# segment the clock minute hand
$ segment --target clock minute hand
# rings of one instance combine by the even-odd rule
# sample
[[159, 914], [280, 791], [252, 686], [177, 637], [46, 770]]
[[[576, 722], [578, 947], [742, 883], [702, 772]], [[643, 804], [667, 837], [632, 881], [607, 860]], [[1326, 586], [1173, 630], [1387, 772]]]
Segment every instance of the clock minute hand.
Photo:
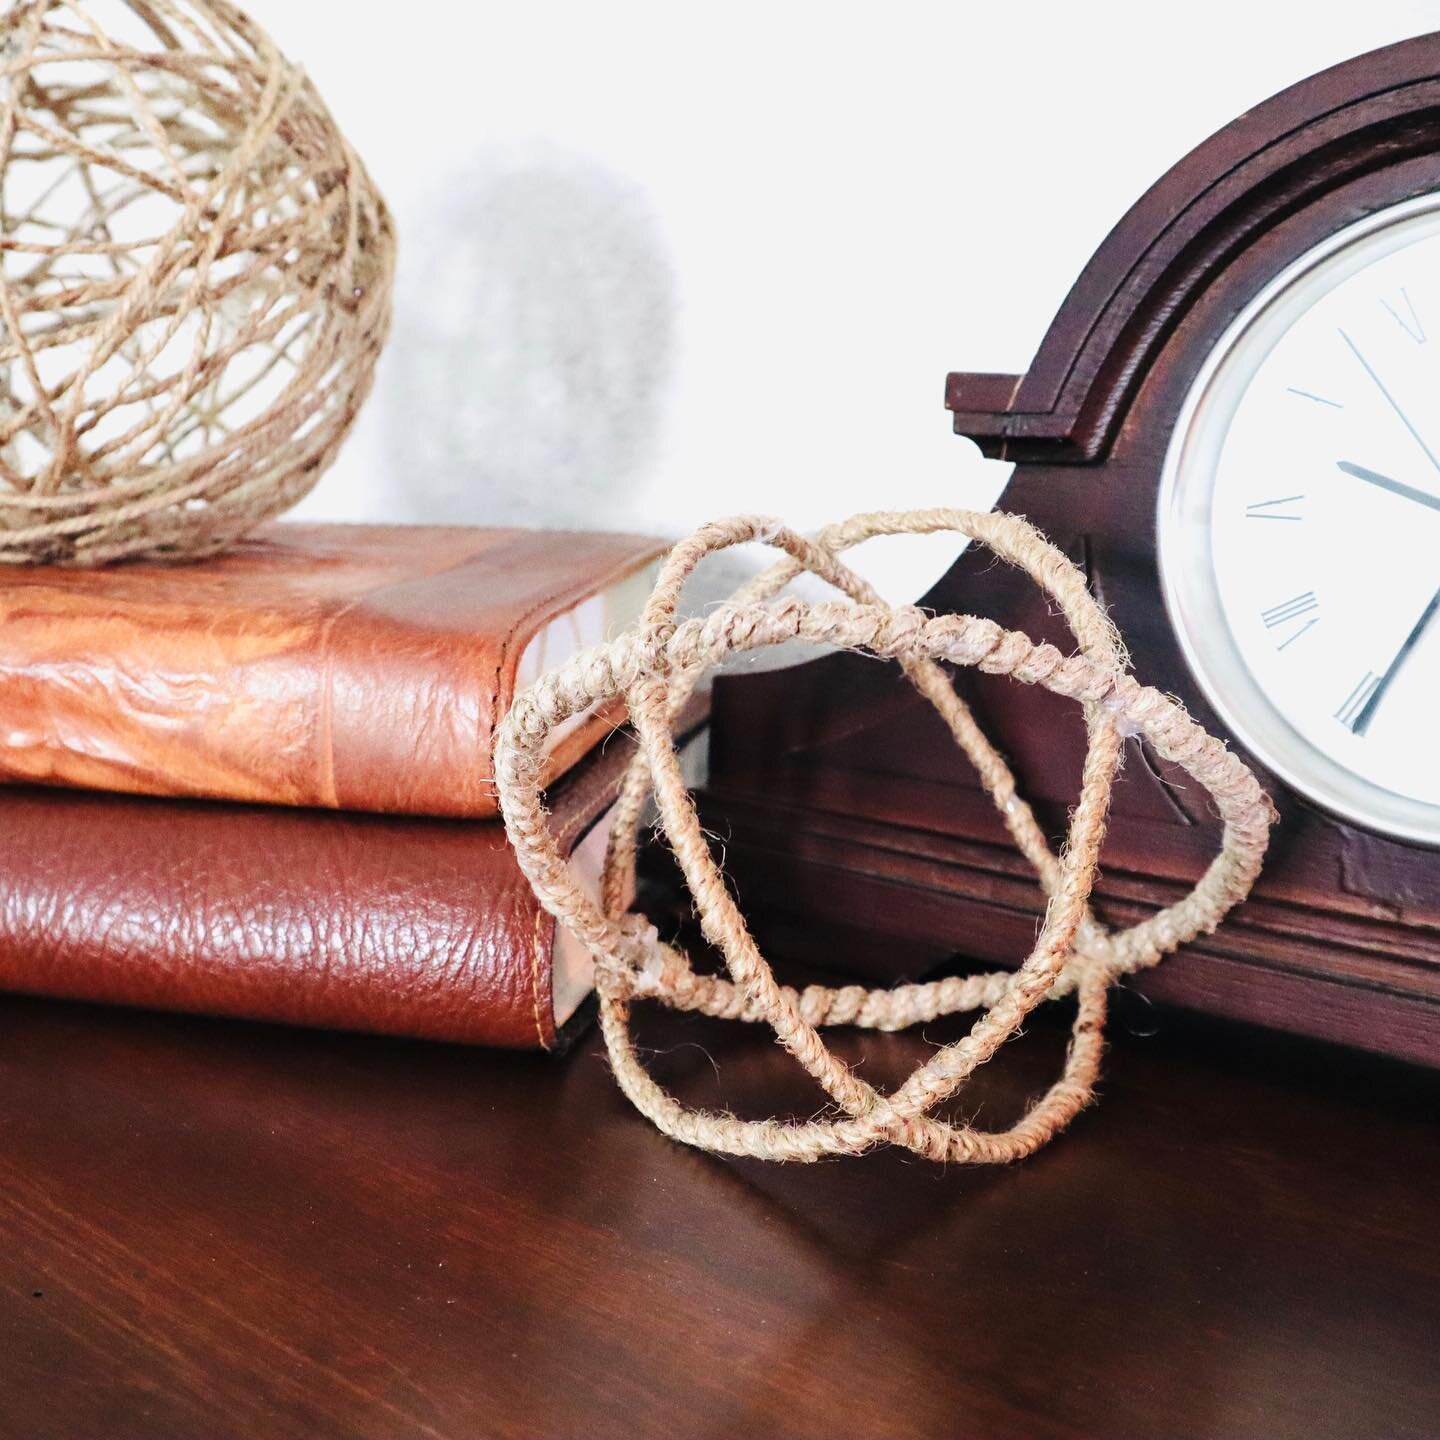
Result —
[[1356, 735], [1365, 734], [1376, 711], [1387, 690], [1416, 646], [1421, 637], [1440, 611], [1440, 589], [1437, 589], [1424, 611], [1401, 646], [1387, 671], [1378, 682], [1365, 705], [1356, 717], [1351, 728]]
[[1336, 466], [1341, 472], [1433, 509], [1440, 510], [1440, 497], [1369, 469], [1346, 461], [1339, 461]]

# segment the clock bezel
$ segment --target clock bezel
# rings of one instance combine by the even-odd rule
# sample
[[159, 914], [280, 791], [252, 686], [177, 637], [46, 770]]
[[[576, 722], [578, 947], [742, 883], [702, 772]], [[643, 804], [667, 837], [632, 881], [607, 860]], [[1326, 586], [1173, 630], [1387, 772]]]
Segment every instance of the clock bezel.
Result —
[[[1288, 787], [1329, 813], [1371, 831], [1411, 843], [1440, 848], [1440, 806], [1395, 792], [1353, 772], [1305, 738], [1264, 690], [1244, 660], [1221, 603], [1215, 572], [1211, 518], [1215, 468], [1228, 431], [1223, 415], [1207, 424], [1203, 411], [1226, 408], [1231, 416], [1269, 350], [1246, 353], [1245, 342], [1258, 327], [1292, 312], [1296, 319], [1318, 298], [1380, 257], [1368, 242], [1379, 232], [1397, 232], [1389, 254], [1414, 241], [1405, 231], [1440, 231], [1439, 190], [1389, 204], [1343, 227], [1313, 245], [1270, 279], [1229, 322], [1194, 376], [1179, 409], [1161, 468], [1155, 507], [1156, 549], [1162, 594], [1171, 627], [1192, 678], [1237, 741]], [[1281, 324], [1276, 339], [1289, 327]]]

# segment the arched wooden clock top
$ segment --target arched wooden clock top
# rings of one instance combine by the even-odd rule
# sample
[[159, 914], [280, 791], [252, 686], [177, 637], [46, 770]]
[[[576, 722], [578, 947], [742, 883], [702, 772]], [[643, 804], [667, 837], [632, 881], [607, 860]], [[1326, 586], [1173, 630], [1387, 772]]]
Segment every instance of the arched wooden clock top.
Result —
[[[1081, 273], [1024, 375], [951, 373], [944, 396], [957, 432], [974, 440], [992, 459], [1086, 465], [1104, 458], [1140, 384], [1181, 319], [1220, 275], [1287, 218], [1354, 182], [1415, 157], [1434, 158], [1440, 150], [1440, 32], [1374, 51], [1305, 79], [1247, 112], [1197, 147], [1154, 184], [1113, 229]], [[1415, 177], [1416, 193], [1440, 182], [1439, 168]]]

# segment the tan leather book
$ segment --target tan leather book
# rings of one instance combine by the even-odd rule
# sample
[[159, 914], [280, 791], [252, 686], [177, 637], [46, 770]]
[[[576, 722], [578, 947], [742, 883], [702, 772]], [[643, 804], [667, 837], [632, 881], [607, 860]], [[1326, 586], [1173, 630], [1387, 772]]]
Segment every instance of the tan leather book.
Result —
[[[574, 1031], [592, 983], [589, 956], [539, 908], [507, 844], [501, 823], [354, 814], [16, 787], [5, 796], [0, 849], [0, 989], [44, 996], [506, 1047], [553, 1049]], [[617, 735], [553, 786], [547, 799], [563, 846], [596, 895], [611, 805], [632, 742]]]
[[[136, 564], [93, 570], [0, 567], [0, 778], [108, 791], [395, 814], [475, 818], [495, 815], [490, 738], [517, 685], [632, 622], [643, 604], [662, 542], [632, 536], [491, 529], [281, 523], [264, 528], [219, 557], [190, 565]], [[612, 727], [614, 713], [579, 718], [555, 737], [550, 776], [560, 775]]]

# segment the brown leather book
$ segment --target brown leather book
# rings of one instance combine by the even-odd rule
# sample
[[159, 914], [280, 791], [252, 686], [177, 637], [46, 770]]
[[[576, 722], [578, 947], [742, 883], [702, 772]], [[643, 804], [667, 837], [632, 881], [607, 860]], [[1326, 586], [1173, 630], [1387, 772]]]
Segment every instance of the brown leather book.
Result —
[[[397, 814], [477, 818], [497, 813], [491, 770], [491, 734], [518, 685], [634, 620], [643, 603], [662, 542], [630, 536], [491, 529], [279, 523], [265, 528], [218, 558], [191, 565], [133, 564], [92, 571], [4, 567], [0, 588], [0, 778], [110, 791]], [[559, 732], [550, 759], [551, 777], [564, 772], [610, 728], [616, 716], [597, 713]]]
[[[574, 1029], [591, 986], [590, 958], [539, 908], [506, 843], [502, 823], [348, 814], [15, 787], [4, 798], [0, 842], [0, 989], [46, 996], [508, 1047], [553, 1049]], [[548, 799], [557, 833], [596, 893], [611, 804], [631, 744], [618, 735], [552, 787]]]

